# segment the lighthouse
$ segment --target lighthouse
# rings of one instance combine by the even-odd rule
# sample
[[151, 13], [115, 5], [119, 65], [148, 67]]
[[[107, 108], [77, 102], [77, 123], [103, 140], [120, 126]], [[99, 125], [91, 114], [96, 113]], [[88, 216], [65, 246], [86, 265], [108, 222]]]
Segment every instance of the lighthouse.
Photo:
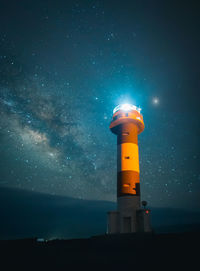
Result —
[[151, 232], [150, 215], [150, 209], [145, 208], [145, 202], [143, 202], [143, 207], [141, 207], [140, 196], [140, 179], [139, 158], [138, 139], [138, 135], [144, 131], [144, 123], [142, 114], [140, 113], [141, 109], [133, 105], [127, 104], [122, 104], [115, 107], [109, 129], [117, 136], [117, 211], [108, 212], [107, 234], [127, 233], [146, 232]]

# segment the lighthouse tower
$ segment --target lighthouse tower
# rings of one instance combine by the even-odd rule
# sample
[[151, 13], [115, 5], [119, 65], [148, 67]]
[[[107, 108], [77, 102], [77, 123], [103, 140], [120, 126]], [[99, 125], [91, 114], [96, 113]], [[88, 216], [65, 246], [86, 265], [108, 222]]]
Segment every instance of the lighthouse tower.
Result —
[[110, 126], [111, 132], [117, 135], [117, 210], [115, 211], [108, 212], [108, 226], [107, 230], [108, 234], [143, 232], [151, 232], [150, 219], [150, 210], [145, 208], [141, 208], [140, 197], [140, 178], [139, 161], [138, 140], [138, 136], [144, 129], [143, 117], [140, 113], [141, 109], [129, 104], [123, 104], [116, 107], [113, 112], [113, 117]]

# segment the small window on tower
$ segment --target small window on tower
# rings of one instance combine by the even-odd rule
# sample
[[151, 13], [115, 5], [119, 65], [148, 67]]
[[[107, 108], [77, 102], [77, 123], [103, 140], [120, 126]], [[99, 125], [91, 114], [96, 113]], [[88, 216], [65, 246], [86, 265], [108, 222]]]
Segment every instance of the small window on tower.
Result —
[[122, 185], [124, 186], [122, 187], [130, 187], [130, 186], [129, 182], [127, 185], [126, 183]]
[[128, 136], [129, 134], [129, 132], [122, 132], [123, 137], [124, 136]]
[[125, 159], [130, 159], [130, 156], [125, 156]]

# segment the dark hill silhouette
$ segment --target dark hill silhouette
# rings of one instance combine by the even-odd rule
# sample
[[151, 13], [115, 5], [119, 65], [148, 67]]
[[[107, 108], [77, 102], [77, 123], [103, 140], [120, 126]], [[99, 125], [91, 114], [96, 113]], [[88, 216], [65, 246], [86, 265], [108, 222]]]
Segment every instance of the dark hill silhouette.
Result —
[[[106, 215], [107, 211], [112, 210], [116, 208], [116, 204], [111, 202], [101, 201], [84, 200], [61, 196], [56, 196], [17, 189], [5, 188], [0, 188], [0, 239], [13, 239], [37, 237], [41, 237], [49, 239], [60, 238], [70, 239], [73, 238], [83, 238], [95, 235], [104, 234], [106, 231]], [[199, 228], [200, 220], [200, 214], [179, 209], [152, 208], [152, 221], [153, 227], [156, 232], [167, 232], [191, 230], [195, 230]]]

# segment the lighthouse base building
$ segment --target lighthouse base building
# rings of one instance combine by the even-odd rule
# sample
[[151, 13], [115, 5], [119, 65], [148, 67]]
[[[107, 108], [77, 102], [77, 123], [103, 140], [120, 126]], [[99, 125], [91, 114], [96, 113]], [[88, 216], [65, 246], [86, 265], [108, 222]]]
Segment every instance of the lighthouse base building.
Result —
[[118, 198], [117, 206], [117, 210], [108, 212], [107, 229], [107, 233], [110, 234], [128, 233], [145, 232], [152, 232], [150, 217], [150, 209], [145, 208], [141, 208], [138, 203], [136, 198], [129, 196], [123, 196], [125, 197]]

